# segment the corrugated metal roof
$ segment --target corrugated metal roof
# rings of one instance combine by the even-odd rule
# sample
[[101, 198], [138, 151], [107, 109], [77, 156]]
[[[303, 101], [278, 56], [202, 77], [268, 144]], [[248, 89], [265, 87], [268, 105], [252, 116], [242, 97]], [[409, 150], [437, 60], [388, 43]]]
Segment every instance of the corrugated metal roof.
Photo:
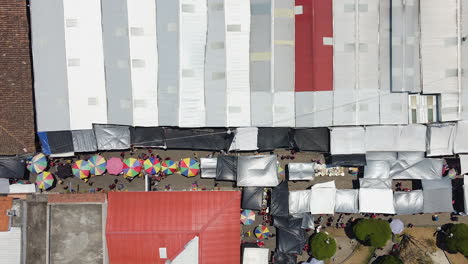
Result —
[[199, 257], [200, 263], [240, 263], [240, 241], [239, 228], [240, 192], [228, 191], [206, 191], [202, 192], [114, 192], [108, 193], [108, 212], [106, 233], [110, 263], [165, 263], [166, 259], [159, 259], [159, 248], [166, 248], [168, 259], [172, 259], [178, 255], [186, 244], [196, 236], [200, 237], [200, 248]]
[[10, 231], [6, 232], [0, 232], [0, 259], [2, 264], [14, 264], [21, 263], [21, 228], [17, 227], [13, 227]]

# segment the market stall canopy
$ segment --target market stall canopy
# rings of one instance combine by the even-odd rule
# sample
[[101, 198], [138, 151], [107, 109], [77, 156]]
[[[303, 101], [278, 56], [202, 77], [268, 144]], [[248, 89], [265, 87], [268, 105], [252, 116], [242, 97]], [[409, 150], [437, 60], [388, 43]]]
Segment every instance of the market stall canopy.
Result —
[[345, 154], [341, 155], [332, 155], [327, 158], [327, 164], [330, 164], [331, 166], [338, 167], [354, 167], [365, 166], [366, 164], [366, 158], [365, 154], [350, 154], [346, 155]]
[[273, 255], [273, 260], [275, 264], [296, 264], [297, 262], [297, 255], [287, 254], [280, 251], [276, 251]]
[[216, 171], [216, 180], [221, 181], [236, 181], [237, 179], [237, 156], [221, 155], [222, 156], [218, 156], [217, 160]]
[[289, 212], [290, 214], [294, 214], [310, 212], [311, 190], [299, 190], [295, 191], [290, 191], [289, 194]]
[[70, 164], [66, 163], [67, 164], [61, 164], [57, 166], [57, 170], [56, 174], [59, 178], [64, 179], [68, 178], [73, 176], [72, 169]]
[[97, 144], [99, 150], [118, 150], [129, 149], [131, 146], [131, 141], [130, 130], [128, 126], [116, 125], [106, 125], [96, 124], [92, 127], [96, 136]]
[[188, 177], [193, 177], [199, 174], [200, 170], [200, 165], [198, 161], [194, 159], [190, 158], [184, 158], [186, 159], [182, 159], [179, 163], [179, 170], [181, 174], [182, 175]]
[[335, 212], [338, 213], [358, 213], [359, 211], [358, 202], [359, 190], [355, 189], [338, 189], [337, 191], [336, 189], [335, 204]]
[[8, 194], [10, 189], [9, 186], [10, 186], [9, 179], [5, 178], [0, 178], [0, 194]]
[[454, 142], [455, 138], [456, 128], [456, 123], [442, 123], [438, 124], [428, 124], [427, 137], [427, 156], [434, 156], [453, 155]]
[[107, 161], [106, 168], [109, 174], [118, 175], [122, 172], [123, 168], [124, 165], [122, 160], [121, 159], [116, 157], [112, 157]]
[[165, 147], [165, 131], [163, 127], [130, 127], [131, 141], [132, 145], [136, 147]]
[[401, 215], [405, 215], [421, 213], [423, 212], [424, 207], [423, 190], [415, 190], [408, 192], [394, 192], [394, 203], [396, 214]]
[[442, 159], [435, 159], [425, 158], [418, 161], [414, 162], [403, 160], [399, 160], [392, 164], [390, 169], [389, 176], [393, 179], [442, 179], [442, 170], [444, 162]]
[[389, 179], [366, 179], [360, 178], [359, 181], [361, 190], [363, 188], [382, 189], [391, 189], [392, 187], [392, 181]]
[[314, 166], [315, 168], [315, 163], [289, 163], [288, 166], [288, 180], [294, 181], [301, 180], [313, 180], [314, 178], [315, 173]]
[[242, 264], [268, 264], [269, 262], [269, 249], [267, 248], [246, 248], [244, 249], [243, 260]]
[[291, 254], [301, 254], [304, 246], [307, 240], [307, 235], [305, 231], [300, 227], [288, 228], [277, 228], [277, 249], [281, 252]]
[[362, 188], [359, 191], [359, 212], [364, 213], [376, 213], [391, 214], [395, 214], [393, 191], [390, 189], [382, 189]]
[[38, 137], [41, 143], [42, 148], [42, 152], [47, 155], [74, 156], [74, 148], [72, 135], [72, 131], [50, 131], [48, 132], [38, 132]]
[[[48, 166], [48, 158], [42, 153], [38, 153], [29, 160], [27, 162], [27, 168], [30, 172], [35, 173], [39, 173], [45, 170]], [[3, 163], [10, 165], [8, 166], [4, 166], [7, 168], [12, 167], [11, 165], [20, 166], [16, 164], [15, 160], [9, 159], [1, 159], [0, 162], [3, 161]]]
[[276, 155], [256, 155], [252, 156], [238, 156], [237, 175], [237, 185], [240, 186], [269, 187], [273, 187], [278, 185], [278, 177], [277, 160]]
[[271, 128], [264, 127], [262, 128], [258, 128], [258, 134], [257, 139], [258, 151], [271, 151], [277, 149], [285, 148], [289, 148], [289, 128], [283, 128], [279, 127]]
[[330, 151], [330, 132], [328, 128], [324, 127], [325, 128], [301, 128], [291, 129], [289, 138], [290, 142], [290, 147], [300, 151], [328, 152]]
[[366, 152], [366, 160], [367, 162], [372, 161], [386, 161], [393, 162], [397, 160], [398, 156], [398, 152], [392, 151], [369, 151], [371, 152]]
[[[25, 176], [25, 171], [26, 163], [24, 159], [13, 157], [0, 157], [0, 178], [23, 179]], [[38, 173], [44, 170], [47, 166], [47, 161], [45, 166], [44, 167], [42, 163], [36, 163], [32, 166], [34, 167], [34, 171], [38, 171], [35, 173]]]
[[72, 130], [72, 136], [74, 152], [95, 152], [98, 150], [96, 137], [93, 130], [92, 129], [88, 129], [86, 130]]
[[389, 126], [367, 126], [365, 132], [366, 151], [426, 151], [426, 137], [420, 135], [426, 135], [426, 126], [419, 124], [409, 124], [411, 125]]
[[201, 174], [201, 178], [216, 178], [216, 172], [217, 162], [217, 158], [201, 158], [200, 161]]
[[335, 181], [330, 181], [323, 183], [316, 184], [311, 188], [310, 207], [310, 214], [334, 214], [336, 193]]
[[451, 189], [452, 187], [452, 181], [450, 178], [446, 177], [444, 177], [444, 178], [436, 180], [421, 180], [422, 185], [422, 189], [425, 190], [442, 189], [440, 188], [447, 189]]
[[106, 170], [106, 166], [107, 164], [106, 160], [103, 156], [99, 155], [94, 155], [88, 159], [88, 163], [90, 167], [90, 175], [95, 176], [104, 174]]
[[468, 138], [465, 136], [468, 135], [468, 121], [459, 121], [457, 124], [456, 132], [455, 136], [454, 145], [454, 153], [458, 154], [461, 153], [468, 153]]
[[244, 209], [261, 210], [262, 208], [263, 196], [264, 188], [262, 187], [244, 187], [242, 193], [242, 206], [241, 204], [242, 209]]
[[258, 148], [258, 128], [254, 127], [239, 127], [241, 128], [237, 128], [234, 132], [234, 138], [229, 148], [229, 151], [237, 150], [238, 151], [250, 151], [257, 150]]
[[332, 155], [347, 154], [366, 154], [365, 141], [365, 129], [359, 126], [357, 127], [335, 127], [331, 129], [330, 134], [330, 145], [331, 149], [330, 152]]
[[452, 195], [452, 188], [445, 188], [441, 187], [437, 189], [425, 189], [423, 184], [423, 197], [424, 195], [423, 202], [424, 206], [423, 207], [423, 213], [434, 213], [449, 212], [453, 212]]
[[165, 128], [165, 141], [167, 149], [178, 149], [201, 150], [214, 151], [227, 150], [231, 144], [233, 135], [228, 133], [227, 129], [219, 128], [188, 129], [180, 128]]
[[287, 216], [289, 212], [289, 192], [288, 185], [287, 181], [283, 181], [277, 186], [272, 189], [271, 193], [270, 210], [270, 214], [274, 216]]

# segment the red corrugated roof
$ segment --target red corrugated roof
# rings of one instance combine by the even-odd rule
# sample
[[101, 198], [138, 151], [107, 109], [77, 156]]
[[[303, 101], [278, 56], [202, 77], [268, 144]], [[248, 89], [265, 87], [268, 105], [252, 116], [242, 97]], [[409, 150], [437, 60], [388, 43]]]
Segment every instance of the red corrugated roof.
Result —
[[295, 59], [296, 64], [295, 71], [295, 92], [310, 91], [329, 91], [333, 90], [333, 45], [324, 45], [323, 40], [324, 37], [333, 38], [333, 32], [332, 0], [296, 0], [295, 5], [302, 6], [303, 13], [295, 15], [295, 50], [296, 54]]
[[108, 197], [108, 209], [106, 235], [110, 263], [165, 263], [166, 259], [159, 259], [159, 248], [166, 248], [169, 260], [173, 258], [182, 251], [185, 244], [196, 236], [200, 237], [199, 252], [199, 263], [207, 264], [212, 263], [240, 263], [240, 227], [239, 223], [240, 201], [240, 192], [228, 191], [202, 191], [200, 192], [109, 192]]

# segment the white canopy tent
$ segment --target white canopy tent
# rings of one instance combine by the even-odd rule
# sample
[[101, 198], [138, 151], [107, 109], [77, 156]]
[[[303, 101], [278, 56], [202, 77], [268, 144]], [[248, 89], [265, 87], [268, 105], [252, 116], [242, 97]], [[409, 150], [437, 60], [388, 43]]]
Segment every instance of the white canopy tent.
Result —
[[265, 187], [273, 187], [279, 185], [278, 177], [277, 160], [275, 155], [258, 155], [254, 156], [238, 156], [237, 173], [237, 186]]
[[314, 185], [311, 189], [310, 204], [310, 214], [334, 214], [335, 204], [336, 192], [335, 181], [326, 182]]
[[269, 262], [269, 249], [267, 248], [244, 248], [243, 260], [242, 264], [268, 264]]
[[427, 156], [435, 156], [452, 155], [453, 151], [454, 141], [456, 129], [456, 123], [443, 123], [441, 124], [434, 124], [428, 125], [427, 142]]
[[336, 127], [332, 128], [330, 132], [331, 152], [332, 155], [343, 154], [363, 154], [366, 152], [365, 147], [365, 131], [364, 127], [357, 126], [359, 127]]
[[290, 214], [294, 214], [310, 212], [311, 190], [300, 190], [296, 191], [290, 191], [289, 194], [289, 212]]
[[468, 121], [459, 121], [457, 124], [455, 139], [454, 144], [454, 153], [468, 153], [468, 137], [465, 136], [468, 135]]
[[358, 213], [359, 211], [358, 198], [359, 194], [359, 190], [355, 189], [338, 189], [337, 191], [336, 189], [335, 204], [335, 212], [340, 213]]
[[361, 189], [365, 188], [380, 189], [391, 189], [392, 187], [392, 183], [391, 179], [365, 179], [361, 178], [360, 180], [359, 178], [360, 187]]
[[314, 163], [289, 163], [288, 166], [288, 180], [294, 181], [301, 180], [313, 180], [314, 178]]
[[423, 190], [415, 190], [408, 192], [394, 192], [394, 203], [396, 214], [402, 215], [422, 213], [424, 208], [423, 207]]
[[420, 135], [426, 135], [426, 126], [418, 124], [409, 124], [411, 125], [399, 126], [372, 126], [366, 127], [365, 136], [365, 141], [366, 151], [426, 151], [426, 138]]
[[359, 189], [359, 211], [362, 213], [376, 213], [391, 214], [395, 214], [394, 200], [393, 195], [393, 191], [390, 189], [382, 189], [364, 188]]
[[216, 174], [217, 158], [201, 158], [200, 160], [201, 178], [216, 178]]
[[235, 133], [234, 139], [233, 140], [229, 149], [229, 151], [235, 150], [244, 151], [248, 151], [257, 150], [258, 148], [257, 144], [258, 140], [258, 128], [254, 127], [246, 127], [244, 128], [237, 128], [234, 133]]

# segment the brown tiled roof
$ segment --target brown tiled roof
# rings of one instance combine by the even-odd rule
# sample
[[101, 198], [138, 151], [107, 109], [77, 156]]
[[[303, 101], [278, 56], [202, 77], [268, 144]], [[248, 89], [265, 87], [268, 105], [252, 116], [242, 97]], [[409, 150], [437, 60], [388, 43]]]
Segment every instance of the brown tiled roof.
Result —
[[27, 8], [25, 0], [0, 0], [0, 97], [0, 155], [8, 155], [24, 153], [23, 148], [28, 152], [35, 152], [35, 136], [32, 83], [29, 32], [29, 25], [27, 17]]
[[7, 210], [9, 210], [12, 208], [12, 204], [13, 198], [9, 197], [0, 197], [0, 231], [8, 231], [9, 229], [9, 216], [7, 216]]
[[51, 203], [105, 203], [107, 197], [106, 193], [97, 193], [93, 194], [91, 193], [87, 193], [85, 194], [49, 194], [48, 197], [48, 202]]

